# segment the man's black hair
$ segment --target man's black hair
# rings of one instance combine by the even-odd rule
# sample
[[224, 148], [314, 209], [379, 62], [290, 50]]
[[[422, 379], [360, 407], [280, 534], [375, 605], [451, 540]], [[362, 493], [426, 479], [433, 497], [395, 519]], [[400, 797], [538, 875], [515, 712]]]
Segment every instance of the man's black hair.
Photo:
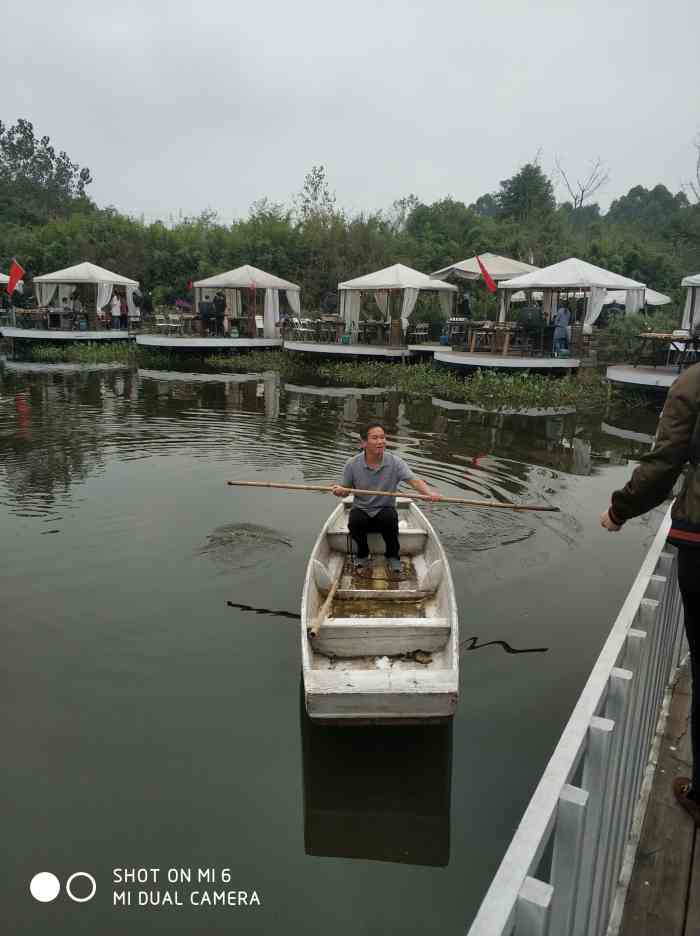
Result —
[[360, 433], [361, 437], [364, 441], [367, 441], [369, 431], [374, 428], [380, 428], [386, 433], [386, 428], [380, 421], [374, 421], [369, 423], [363, 427]]

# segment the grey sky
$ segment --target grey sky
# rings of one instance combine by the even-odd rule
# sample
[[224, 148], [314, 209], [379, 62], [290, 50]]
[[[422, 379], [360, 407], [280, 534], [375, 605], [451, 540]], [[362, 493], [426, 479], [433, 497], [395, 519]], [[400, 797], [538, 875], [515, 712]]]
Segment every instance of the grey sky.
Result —
[[599, 200], [604, 207], [635, 184], [663, 183], [676, 192], [694, 170], [693, 140], [700, 129], [700, 21], [695, 0], [668, 0], [663, 4], [634, 0], [615, 7], [599, 0], [527, 3], [522, 0], [414, 3], [410, 0], [318, 0], [237, 2], [224, 0], [119, 2], [35, 0], [32, 4], [11, 4], [4, 12], [0, 119], [9, 125], [22, 115], [95, 175], [90, 195], [100, 204], [152, 218], [215, 208], [225, 220], [246, 215], [251, 202], [263, 196], [289, 203], [312, 164], [324, 164], [340, 205], [352, 211], [388, 208], [395, 199], [414, 191], [425, 203], [450, 195], [469, 203], [540, 152], [543, 170], [553, 172], [557, 154], [573, 175], [583, 175], [591, 158], [602, 156], [611, 177]]

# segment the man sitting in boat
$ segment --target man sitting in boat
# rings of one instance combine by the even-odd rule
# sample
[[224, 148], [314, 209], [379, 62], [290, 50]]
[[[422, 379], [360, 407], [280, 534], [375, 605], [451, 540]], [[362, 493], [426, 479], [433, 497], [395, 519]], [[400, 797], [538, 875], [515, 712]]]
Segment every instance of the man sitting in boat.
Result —
[[[341, 484], [333, 487], [333, 493], [340, 498], [349, 495], [353, 488], [376, 491], [396, 491], [400, 483], [407, 482], [417, 491], [435, 501], [441, 500], [443, 496], [430, 490], [426, 482], [417, 478], [403, 459], [385, 450], [386, 442], [385, 428], [379, 423], [370, 423], [361, 433], [363, 451], [346, 462]], [[355, 494], [352, 508], [349, 513], [348, 524], [349, 531], [358, 548], [354, 566], [355, 570], [359, 575], [368, 574], [370, 565], [369, 549], [367, 537], [369, 532], [379, 532], [383, 538], [388, 569], [393, 574], [400, 574], [401, 568], [399, 545], [399, 523], [394, 497], [380, 494]]]

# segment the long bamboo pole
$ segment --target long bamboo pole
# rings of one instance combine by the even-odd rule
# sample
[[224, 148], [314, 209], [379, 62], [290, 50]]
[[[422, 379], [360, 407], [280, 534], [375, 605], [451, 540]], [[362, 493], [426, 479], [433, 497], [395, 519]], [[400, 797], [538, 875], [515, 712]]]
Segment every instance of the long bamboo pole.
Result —
[[[477, 508], [499, 508], [520, 511], [540, 511], [559, 512], [559, 507], [547, 505], [526, 505], [497, 501], [476, 501], [452, 497], [441, 496], [435, 503], [445, 503]], [[253, 487], [297, 491], [332, 493], [334, 486], [326, 485], [310, 485], [255, 481], [230, 481], [226, 484], [233, 486]], [[347, 489], [354, 494], [391, 496], [432, 501], [432, 496], [418, 493], [408, 493], [401, 491], [383, 491], [360, 489]]]

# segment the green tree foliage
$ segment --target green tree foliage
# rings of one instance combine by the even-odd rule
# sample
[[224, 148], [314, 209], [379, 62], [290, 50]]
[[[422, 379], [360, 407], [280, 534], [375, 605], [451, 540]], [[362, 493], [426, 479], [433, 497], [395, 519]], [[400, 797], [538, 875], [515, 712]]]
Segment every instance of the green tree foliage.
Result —
[[[225, 226], [211, 210], [170, 227], [160, 222], [151, 225], [122, 215], [113, 208], [97, 208], [84, 196], [90, 174], [69, 162], [61, 172], [52, 174], [50, 157], [43, 174], [37, 169], [28, 204], [0, 179], [0, 270], [6, 270], [13, 255], [20, 259], [30, 277], [87, 260], [137, 279], [148, 294], [158, 290], [157, 300], [166, 304], [188, 295], [187, 282], [248, 263], [300, 284], [305, 310], [332, 310], [337, 304], [337, 283], [399, 261], [427, 273], [478, 253], [491, 252], [543, 266], [573, 255], [645, 282], [680, 299], [681, 276], [700, 270], [700, 205], [694, 205], [658, 186], [650, 191], [636, 186], [604, 216], [595, 203], [576, 208], [570, 203], [555, 207], [551, 184], [536, 164], [530, 162], [502, 184], [499, 193], [485, 194], [470, 206], [451, 196], [423, 205], [414, 194], [397, 200], [388, 211], [350, 216], [339, 210], [322, 166], [314, 166], [306, 176], [300, 193], [290, 206], [263, 199], [253, 204], [247, 217]], [[472, 307], [477, 315], [495, 315], [495, 299], [477, 282], [472, 288]], [[22, 121], [26, 153], [32, 153], [33, 129]], [[431, 319], [435, 310], [422, 298], [415, 314]], [[50, 148], [48, 142], [34, 140], [34, 150]], [[9, 132], [1, 125], [0, 140], [6, 140]], [[12, 146], [20, 146], [16, 133]]]
[[556, 205], [552, 184], [537, 163], [533, 162], [525, 165], [511, 178], [501, 181], [499, 193], [495, 196], [501, 217], [527, 223], [535, 218], [548, 215], [554, 212]]
[[20, 118], [14, 126], [6, 127], [0, 120], [0, 221], [22, 224], [44, 222], [56, 217], [64, 217], [78, 210], [86, 210], [92, 207], [84, 189], [92, 182], [90, 170], [72, 162], [64, 151], [56, 152], [47, 135], [37, 139], [31, 122]]
[[627, 194], [612, 202], [607, 217], [608, 223], [635, 226], [647, 231], [660, 233], [667, 230], [689, 206], [688, 199], [682, 191], [674, 195], [663, 185], [658, 185], [649, 190], [640, 185], [632, 188]]

